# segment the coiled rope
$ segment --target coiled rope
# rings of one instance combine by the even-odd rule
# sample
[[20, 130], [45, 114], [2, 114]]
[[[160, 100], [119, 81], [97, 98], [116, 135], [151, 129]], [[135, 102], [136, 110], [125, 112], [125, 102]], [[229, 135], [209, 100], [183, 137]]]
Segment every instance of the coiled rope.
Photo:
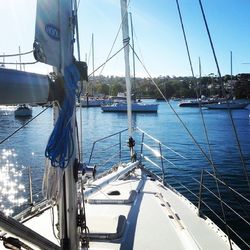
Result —
[[75, 100], [77, 87], [77, 83], [80, 79], [80, 75], [75, 65], [71, 64], [70, 66], [66, 67], [64, 71], [65, 89], [65, 98], [61, 109], [59, 112], [59, 116], [56, 123], [48, 142], [45, 152], [45, 156], [50, 160], [53, 167], [59, 167], [63, 169], [67, 167], [72, 156], [74, 152], [74, 147], [73, 128], [71, 122], [74, 110], [75, 104]]

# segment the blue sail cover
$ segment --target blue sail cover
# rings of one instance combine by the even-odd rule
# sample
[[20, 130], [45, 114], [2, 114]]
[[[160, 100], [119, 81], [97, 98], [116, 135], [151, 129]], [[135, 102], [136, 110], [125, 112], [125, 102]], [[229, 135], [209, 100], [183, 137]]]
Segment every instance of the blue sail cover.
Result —
[[34, 54], [35, 57], [38, 61], [57, 67], [59, 71], [72, 63], [72, 41], [73, 39], [72, 34], [73, 34], [72, 30], [73, 26], [71, 22], [72, 18], [72, 5], [71, 1], [67, 0], [37, 0], [36, 26], [35, 29]]

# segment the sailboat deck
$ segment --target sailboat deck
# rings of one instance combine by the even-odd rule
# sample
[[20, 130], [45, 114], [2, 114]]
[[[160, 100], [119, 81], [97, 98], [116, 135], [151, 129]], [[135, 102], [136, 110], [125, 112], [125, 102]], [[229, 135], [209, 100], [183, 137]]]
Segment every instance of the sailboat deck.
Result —
[[[137, 169], [131, 177], [124, 180], [116, 180], [94, 194], [88, 197], [88, 201], [86, 205], [87, 225], [89, 226], [90, 232], [94, 234], [100, 232], [113, 233], [117, 225], [117, 218], [121, 215], [125, 216], [126, 220], [126, 224], [121, 236], [119, 238], [110, 240], [96, 239], [90, 241], [90, 249], [230, 249], [226, 235], [215, 225], [208, 219], [201, 218], [197, 216], [197, 208], [181, 195], [165, 187], [158, 181], [153, 179], [139, 169]], [[119, 191], [121, 195], [107, 195], [112, 191]], [[133, 200], [129, 200], [130, 194], [136, 191], [136, 194]], [[234, 249], [238, 249], [237, 245], [233, 245]], [[95, 227], [98, 221], [99, 226]]]
[[[150, 176], [143, 169], [137, 168], [128, 175], [123, 175], [124, 171], [127, 167], [122, 166], [112, 173], [93, 182], [85, 188], [86, 223], [90, 231], [89, 236], [90, 244], [89, 249], [120, 249], [125, 250], [134, 249], [138, 250], [153, 249], [161, 250], [162, 249], [190, 249], [230, 249], [227, 237], [211, 220], [197, 216], [197, 208], [185, 198], [177, 192], [162, 185], [160, 181]], [[34, 217], [24, 223], [24, 225], [32, 229], [54, 243], [58, 246], [59, 242], [53, 235], [53, 221], [57, 224], [57, 216], [56, 207], [54, 207], [54, 221], [50, 208]], [[233, 249], [239, 249], [237, 245], [232, 242]], [[54, 233], [58, 233], [54, 223]]]

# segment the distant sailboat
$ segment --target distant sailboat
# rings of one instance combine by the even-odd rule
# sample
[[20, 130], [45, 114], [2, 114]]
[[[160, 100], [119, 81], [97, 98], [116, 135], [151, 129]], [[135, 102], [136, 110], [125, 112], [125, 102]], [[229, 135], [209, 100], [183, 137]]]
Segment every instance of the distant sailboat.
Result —
[[249, 102], [245, 102], [235, 101], [231, 100], [233, 101], [221, 102], [215, 103], [203, 105], [203, 107], [210, 109], [242, 109], [246, 108], [249, 104]]
[[[230, 109], [243, 109], [247, 107], [250, 103], [249, 101], [233, 100], [229, 100], [225, 99], [224, 101], [221, 101], [217, 103], [211, 103], [203, 105], [205, 108], [212, 109], [225, 109], [223, 110]], [[232, 55], [232, 51], [230, 51], [230, 56], [231, 74], [231, 85], [232, 83], [233, 76]]]

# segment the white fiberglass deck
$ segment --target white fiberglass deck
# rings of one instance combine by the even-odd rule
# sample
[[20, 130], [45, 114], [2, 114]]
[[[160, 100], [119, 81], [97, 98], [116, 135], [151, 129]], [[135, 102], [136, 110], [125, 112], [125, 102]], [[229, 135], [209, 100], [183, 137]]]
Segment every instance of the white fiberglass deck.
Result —
[[[164, 250], [169, 249], [173, 250], [184, 249], [206, 249], [210, 250], [215, 249], [230, 249], [227, 237], [221, 230], [208, 219], [200, 218], [197, 214], [197, 208], [180, 194], [162, 185], [162, 183], [152, 176], [150, 176], [143, 170], [137, 168], [127, 174], [127, 170], [133, 169], [134, 163], [127, 167], [121, 166], [115, 171], [87, 185], [85, 191], [86, 222], [90, 232], [89, 236], [90, 240], [90, 250], [118, 249], [127, 250], [133, 249], [138, 250]], [[41, 213], [24, 223], [27, 226], [43, 236], [59, 246], [59, 242], [54, 236], [52, 228], [53, 217], [50, 208]], [[54, 224], [57, 223], [57, 212], [54, 206]], [[236, 245], [232, 242], [233, 249], [239, 249]], [[58, 232], [54, 225], [54, 231], [56, 235]], [[22, 241], [35, 248], [32, 244]], [[110, 191], [117, 195], [110, 195]]]
[[[227, 238], [221, 230], [208, 219], [205, 220], [197, 216], [197, 208], [182, 196], [163, 186], [160, 182], [149, 177], [138, 168], [130, 176], [123, 180], [116, 180], [94, 194], [88, 197], [86, 205], [87, 224], [91, 233], [109, 234], [114, 233], [117, 226], [117, 218], [123, 214], [126, 218], [125, 226], [121, 238], [110, 240], [90, 240], [90, 249], [163, 249], [230, 249]], [[121, 195], [107, 195], [112, 191], [119, 191]], [[235, 249], [238, 247], [234, 245]]]

